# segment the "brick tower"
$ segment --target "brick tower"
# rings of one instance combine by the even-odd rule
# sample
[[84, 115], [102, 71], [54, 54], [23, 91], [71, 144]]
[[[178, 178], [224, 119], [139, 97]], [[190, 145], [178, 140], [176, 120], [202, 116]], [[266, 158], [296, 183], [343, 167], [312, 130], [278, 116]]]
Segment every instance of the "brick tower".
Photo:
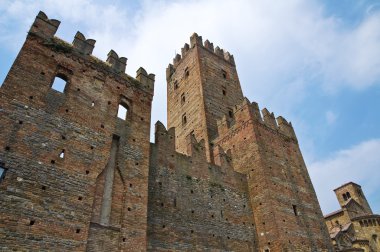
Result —
[[213, 44], [206, 40], [203, 47], [202, 37], [194, 33], [190, 39], [190, 46], [186, 43], [182, 49], [182, 56], [177, 54], [173, 62], [167, 69], [167, 90], [168, 128], [175, 127], [177, 137], [176, 148], [178, 152], [187, 153], [187, 144], [185, 139], [192, 131], [197, 139], [204, 139], [206, 143], [206, 154], [208, 161], [212, 161], [213, 156], [210, 152], [212, 147], [212, 140], [216, 138], [218, 134], [217, 129], [217, 120], [222, 118], [226, 114], [232, 117], [233, 109], [235, 105], [242, 102], [243, 97], [237, 73], [233, 56], [218, 47], [214, 48]]
[[233, 56], [217, 47], [208, 41], [202, 42], [202, 38], [194, 33], [190, 40], [190, 47], [187, 43], [182, 49], [182, 55], [177, 55], [167, 69], [168, 117], [168, 127], [176, 127], [176, 150], [183, 153], [188, 154], [189, 142], [185, 140], [187, 135], [193, 133], [197, 140], [205, 139], [207, 161], [221, 166], [221, 150], [225, 150], [231, 161], [233, 169], [246, 175], [248, 183], [249, 199], [253, 212], [253, 217], [257, 234], [259, 251], [332, 251], [327, 229], [324, 223], [323, 216], [294, 132], [291, 124], [281, 117], [276, 118], [266, 109], [262, 109], [262, 118], [257, 104], [243, 97], [235, 65]]
[[[0, 251], [7, 251], [47, 251], [115, 251], [133, 248], [137, 251], [144, 251], [146, 247], [149, 145], [150, 117], [153, 93], [154, 75], [148, 75], [143, 68], [138, 69], [136, 79], [124, 73], [127, 59], [119, 56], [111, 49], [106, 63], [91, 55], [96, 40], [86, 39], [79, 31], [71, 44], [54, 36], [60, 23], [40, 12], [33, 23], [24, 44], [0, 89], [0, 170], [2, 174], [0, 181]], [[117, 118], [119, 108], [124, 106], [124, 118]], [[59, 78], [65, 85], [55, 86]]]
[[350, 200], [351, 199], [355, 200], [363, 209], [363, 213], [368, 214], [373, 214], [372, 210], [361, 188], [361, 186], [355, 183], [351, 182], [349, 182], [335, 189], [334, 190], [335, 193], [339, 203], [341, 207], [344, 207]]

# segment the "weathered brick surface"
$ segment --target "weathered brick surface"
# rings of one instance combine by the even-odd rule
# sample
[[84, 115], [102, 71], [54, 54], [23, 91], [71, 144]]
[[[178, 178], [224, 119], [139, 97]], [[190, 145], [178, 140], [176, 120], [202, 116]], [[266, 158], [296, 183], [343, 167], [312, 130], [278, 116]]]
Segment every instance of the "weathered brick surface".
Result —
[[[190, 155], [186, 137], [193, 132], [196, 139], [205, 141], [207, 161], [217, 165], [222, 165], [221, 154], [227, 155], [234, 170], [247, 177], [248, 200], [253, 211], [252, 221], [256, 226], [258, 250], [291, 251], [333, 251], [320, 208], [291, 124], [281, 117], [276, 120], [273, 114], [264, 109], [261, 117], [257, 104], [249, 102], [242, 94], [233, 58], [230, 54], [214, 47], [207, 40], [203, 45], [201, 36], [194, 34], [191, 38], [191, 44], [188, 50], [186, 44], [182, 52], [182, 56], [177, 56], [167, 70], [168, 90], [168, 127], [176, 127], [175, 143], [177, 150]], [[189, 99], [184, 103], [180, 101], [182, 93], [189, 94]], [[190, 123], [183, 124], [180, 117], [185, 113], [188, 118]], [[188, 76], [185, 69], [190, 70]], [[179, 84], [176, 90], [175, 83]]]
[[148, 220], [149, 226], [148, 231], [149, 243], [148, 250], [155, 251], [256, 251], [255, 227], [252, 221], [252, 211], [250, 207], [246, 179], [244, 175], [234, 171], [229, 162], [225, 161], [221, 167], [207, 163], [204, 146], [193, 139], [190, 144], [190, 157], [175, 152], [175, 136], [173, 128], [167, 131], [159, 121], [156, 125], [156, 143], [152, 146], [150, 163], [149, 188]]
[[[155, 144], [149, 144], [151, 104], [153, 95], [154, 76], [140, 68], [135, 79], [124, 73], [127, 59], [119, 56], [111, 49], [106, 63], [90, 55], [96, 42], [77, 32], [72, 45], [54, 37], [60, 21], [48, 19], [42, 11], [37, 17], [0, 91], [0, 165], [7, 169], [5, 178], [0, 181], [0, 250], [112, 251], [333, 251], [326, 227], [291, 124], [281, 117], [276, 118], [264, 108], [262, 118], [256, 103], [252, 103], [243, 97], [233, 56], [194, 34], [167, 70], [168, 91], [168, 131], [159, 121], [156, 125]], [[67, 84], [63, 93], [52, 90], [52, 83], [56, 76], [66, 78]], [[116, 117], [119, 103], [129, 108], [125, 121]]]
[[[35, 22], [0, 91], [0, 146], [0, 159], [7, 171], [5, 178], [0, 185], [0, 238], [0, 250], [46, 250], [73, 251], [86, 250], [87, 239], [89, 242], [88, 250], [100, 251], [109, 250], [123, 250], [144, 251], [146, 247], [149, 139], [151, 104], [153, 92], [153, 81], [142, 80], [142, 78], [153, 78], [142, 71], [136, 80], [108, 64], [53, 36], [60, 22], [48, 19], [44, 14], [40, 13]], [[105, 223], [100, 223], [98, 216], [101, 208], [103, 194], [104, 180], [101, 175], [110, 158], [110, 152], [113, 135], [118, 135], [120, 146], [116, 155], [116, 164], [113, 168], [115, 175], [112, 183], [111, 215]], [[130, 101], [127, 119], [123, 120], [116, 117], [118, 107], [121, 97]], [[67, 84], [63, 94], [50, 88], [56, 75], [67, 77]], [[58, 157], [64, 149], [64, 158]]]

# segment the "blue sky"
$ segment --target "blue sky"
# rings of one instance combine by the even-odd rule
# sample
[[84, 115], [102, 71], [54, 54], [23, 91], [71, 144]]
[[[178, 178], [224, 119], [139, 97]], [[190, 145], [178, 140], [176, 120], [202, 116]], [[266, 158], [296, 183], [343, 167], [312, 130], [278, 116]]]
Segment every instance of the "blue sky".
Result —
[[0, 0], [0, 85], [22, 45], [28, 30], [39, 10], [43, 10], [48, 16], [62, 21], [57, 35], [70, 43], [78, 29], [87, 37], [97, 40], [94, 55], [104, 60], [110, 49], [114, 49], [119, 55], [128, 58], [127, 73], [133, 76], [141, 65], [148, 71], [156, 74], [156, 81], [152, 123], [158, 120], [166, 123], [166, 95], [165, 68], [194, 31], [234, 55], [243, 91], [249, 100], [258, 102], [261, 108], [266, 107], [277, 116], [281, 115], [292, 121], [324, 214], [339, 209], [332, 189], [350, 181], [361, 184], [374, 211], [380, 214], [380, 115], [378, 111], [380, 104], [380, 2], [373, 0], [284, 0], [278, 1], [256, 0], [236, 0], [120, 1], [72, 0], [61, 1], [45, 0]]

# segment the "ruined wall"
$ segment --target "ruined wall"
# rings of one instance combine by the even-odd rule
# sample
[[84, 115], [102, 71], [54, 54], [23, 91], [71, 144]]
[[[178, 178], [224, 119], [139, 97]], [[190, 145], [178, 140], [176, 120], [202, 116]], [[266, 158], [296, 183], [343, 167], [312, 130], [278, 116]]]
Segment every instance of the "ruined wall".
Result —
[[[144, 69], [140, 68], [135, 79], [125, 74], [126, 58], [120, 58], [112, 49], [105, 63], [90, 55], [96, 41], [85, 38], [79, 31], [71, 44], [54, 37], [60, 21], [49, 19], [41, 11], [32, 26], [24, 44], [0, 90], [0, 163], [6, 170], [5, 178], [0, 182], [0, 235], [1, 239], [0, 250], [31, 250], [88, 251], [122, 250], [145, 251], [146, 245], [150, 116], [153, 91], [154, 75], [148, 75]], [[51, 88], [55, 77], [63, 78], [67, 83], [63, 93]], [[129, 108], [125, 120], [116, 117], [119, 103]]]
[[261, 117], [257, 103], [250, 103], [247, 99], [234, 109], [233, 124], [229, 123], [225, 116], [218, 124], [219, 137], [213, 142], [215, 146], [220, 145], [223, 149], [230, 150], [234, 169], [247, 175], [248, 181], [250, 201], [254, 214], [260, 250], [270, 249], [276, 251], [332, 251], [331, 245], [328, 234], [318, 202], [292, 127], [286, 120], [280, 117], [275, 120], [273, 113], [269, 113], [266, 109], [262, 110], [263, 118]]
[[219, 159], [222, 165], [218, 166], [207, 163], [205, 152], [204, 141], [198, 143], [192, 135], [188, 136], [187, 140], [190, 156], [183, 155], [175, 151], [175, 135], [173, 127], [167, 131], [159, 121], [156, 125], [156, 142], [152, 145], [149, 180], [148, 229], [149, 245], [147, 250], [154, 251], [257, 251], [256, 244], [256, 233], [249, 201], [246, 179], [244, 175], [233, 171], [227, 156], [221, 150]]

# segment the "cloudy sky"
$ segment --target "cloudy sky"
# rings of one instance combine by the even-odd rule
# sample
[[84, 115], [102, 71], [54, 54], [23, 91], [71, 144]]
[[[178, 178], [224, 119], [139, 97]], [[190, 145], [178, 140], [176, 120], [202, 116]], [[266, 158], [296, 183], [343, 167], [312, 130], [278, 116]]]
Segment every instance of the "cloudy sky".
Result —
[[206, 1], [196, 0], [144, 0], [140, 1], [56, 0], [0, 0], [0, 85], [22, 45], [28, 30], [39, 10], [43, 10], [48, 16], [62, 21], [57, 35], [70, 43], [78, 29], [88, 38], [97, 40], [94, 55], [104, 60], [111, 49], [128, 58], [127, 73], [133, 76], [140, 65], [149, 72], [156, 74], [156, 81], [152, 123], [158, 120], [166, 123], [166, 95], [165, 68], [194, 31], [234, 55], [243, 91], [250, 100], [258, 102], [261, 108], [266, 107], [277, 116], [282, 115], [293, 123], [323, 211], [326, 214], [339, 208], [332, 189], [350, 181], [361, 184], [374, 212], [380, 213], [380, 23], [380, 3], [376, 0], [213, 0]]

